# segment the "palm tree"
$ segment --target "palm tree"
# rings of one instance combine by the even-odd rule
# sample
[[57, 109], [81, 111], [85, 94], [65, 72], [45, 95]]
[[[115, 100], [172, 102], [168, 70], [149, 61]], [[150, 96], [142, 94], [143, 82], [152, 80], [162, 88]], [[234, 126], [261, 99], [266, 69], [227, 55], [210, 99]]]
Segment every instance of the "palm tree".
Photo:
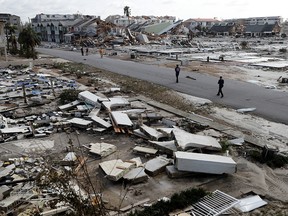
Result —
[[129, 19], [131, 14], [131, 10], [129, 6], [125, 6], [124, 9], [124, 15], [128, 17], [128, 22], [130, 25], [130, 20]]
[[10, 41], [13, 45], [13, 37], [15, 40], [15, 34], [14, 36], [16, 29], [17, 31], [17, 27], [8, 23], [6, 23], [4, 27], [7, 41], [7, 50], [10, 51]]
[[18, 41], [20, 45], [20, 54], [21, 54], [27, 58], [33, 57], [31, 58], [35, 59], [36, 58], [36, 54], [35, 47], [36, 46], [41, 44], [41, 40], [39, 36], [31, 27], [32, 26], [28, 26], [22, 30], [19, 35]]

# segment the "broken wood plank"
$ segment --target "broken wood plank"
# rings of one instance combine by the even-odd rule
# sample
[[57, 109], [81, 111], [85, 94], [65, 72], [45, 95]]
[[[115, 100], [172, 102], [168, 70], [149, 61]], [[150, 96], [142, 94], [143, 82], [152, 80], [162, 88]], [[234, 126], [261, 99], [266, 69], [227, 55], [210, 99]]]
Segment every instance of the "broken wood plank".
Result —
[[145, 199], [140, 201], [134, 204], [129, 205], [120, 209], [121, 212], [125, 212], [133, 208], [134, 207], [141, 205], [150, 201], [150, 199], [148, 198]]

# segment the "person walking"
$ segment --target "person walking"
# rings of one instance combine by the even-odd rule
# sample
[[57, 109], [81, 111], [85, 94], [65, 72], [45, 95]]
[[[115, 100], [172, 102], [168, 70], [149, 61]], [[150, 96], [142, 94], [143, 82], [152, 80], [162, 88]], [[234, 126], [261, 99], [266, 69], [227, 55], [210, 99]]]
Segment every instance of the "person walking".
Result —
[[86, 48], [86, 56], [88, 56], [88, 55], [89, 50], [87, 46]]
[[219, 89], [217, 95], [218, 97], [221, 93], [221, 97], [222, 99], [224, 95], [223, 94], [222, 89], [224, 86], [224, 81], [221, 75], [219, 81], [218, 79], [218, 83]]
[[81, 48], [81, 53], [83, 57], [84, 55], [84, 51], [82, 46]]
[[178, 83], [178, 78], [180, 73], [180, 69], [179, 65], [176, 65], [175, 70], [176, 79], [176, 83]]
[[102, 59], [104, 54], [104, 49], [102, 48], [101, 49], [100, 47], [99, 52]]

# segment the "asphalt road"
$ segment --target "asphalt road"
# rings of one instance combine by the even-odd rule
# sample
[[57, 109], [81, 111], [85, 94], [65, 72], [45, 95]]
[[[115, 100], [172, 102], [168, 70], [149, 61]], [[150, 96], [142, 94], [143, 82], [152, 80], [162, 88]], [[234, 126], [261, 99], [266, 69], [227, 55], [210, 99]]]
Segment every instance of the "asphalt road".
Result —
[[[174, 90], [194, 96], [208, 99], [214, 102], [214, 103], [224, 105], [235, 109], [256, 107], [256, 110], [252, 113], [268, 120], [288, 124], [288, 93], [264, 88], [251, 83], [233, 80], [229, 80], [224, 77], [225, 82], [223, 90], [224, 95], [223, 99], [216, 95], [218, 90], [218, 78], [205, 74], [189, 72], [181, 70], [179, 78], [179, 83], [176, 83], [175, 73], [173, 68], [167, 68], [154, 65], [150, 65], [128, 61], [113, 59], [106, 57], [100, 58], [100, 54], [95, 54], [82, 57], [80, 52], [52, 49], [38, 48], [37, 51], [41, 53], [69, 60], [75, 62], [83, 63], [89, 65], [116, 73], [144, 80], [167, 87]], [[187, 77], [187, 76], [195, 78], [196, 80]]]

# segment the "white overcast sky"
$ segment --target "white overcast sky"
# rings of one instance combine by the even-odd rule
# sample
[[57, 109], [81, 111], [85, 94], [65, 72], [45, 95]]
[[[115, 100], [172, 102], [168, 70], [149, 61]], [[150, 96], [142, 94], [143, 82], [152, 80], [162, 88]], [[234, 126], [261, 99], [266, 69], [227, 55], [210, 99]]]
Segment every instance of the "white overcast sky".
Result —
[[167, 15], [174, 16], [178, 19], [199, 18], [212, 18], [217, 17], [218, 19], [235, 18], [242, 18], [258, 16], [281, 16], [286, 19], [288, 16], [288, 0], [202, 0], [0, 0], [0, 13], [8, 13], [20, 16], [23, 23], [27, 22], [29, 19], [34, 18], [36, 14], [44, 13], [47, 14], [72, 14], [79, 13], [85, 15], [93, 15], [100, 16], [103, 20], [109, 15], [114, 15], [116, 14], [123, 15], [123, 9], [125, 6], [129, 6], [131, 10], [131, 16], [148, 15], [162, 16]]

